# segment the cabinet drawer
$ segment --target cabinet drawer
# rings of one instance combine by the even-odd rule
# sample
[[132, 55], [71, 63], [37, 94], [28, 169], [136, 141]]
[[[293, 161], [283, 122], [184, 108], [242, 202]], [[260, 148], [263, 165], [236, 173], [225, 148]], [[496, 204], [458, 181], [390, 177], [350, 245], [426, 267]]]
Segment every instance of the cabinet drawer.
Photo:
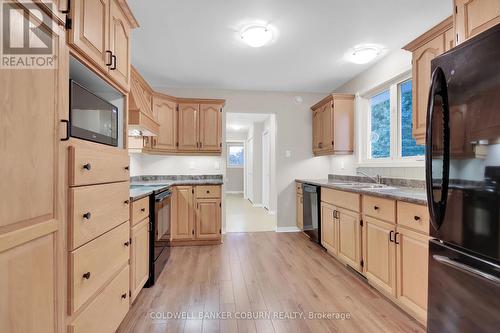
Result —
[[337, 206], [354, 211], [359, 212], [360, 210], [360, 196], [359, 194], [326, 188], [321, 188], [321, 201]]
[[427, 235], [429, 235], [429, 217], [428, 210], [427, 206], [419, 205], [398, 201], [397, 204], [397, 221], [398, 225], [401, 225], [414, 230], [425, 233]]
[[139, 200], [135, 201], [131, 203], [131, 225], [133, 226], [149, 216], [149, 197], [146, 197]]
[[119, 326], [129, 309], [129, 266], [127, 265], [81, 313], [69, 326], [71, 333], [88, 333], [115, 332]]
[[197, 198], [220, 198], [221, 196], [221, 190], [220, 186], [217, 186], [212, 185], [208, 186], [196, 186], [195, 189], [195, 193]]
[[393, 200], [376, 197], [369, 196], [363, 195], [363, 214], [374, 217], [381, 220], [389, 222], [395, 223], [396, 213], [396, 202]]
[[302, 183], [296, 182], [296, 192], [298, 195], [302, 195], [303, 193], [302, 187]]
[[73, 188], [69, 190], [70, 224], [70, 250], [77, 248], [82, 245], [108, 231], [129, 219], [129, 182], [122, 182], [120, 183], [88, 186]]
[[82, 146], [71, 146], [69, 152], [69, 162], [70, 166], [69, 185], [74, 186], [87, 185], [123, 181], [128, 181], [130, 177], [129, 170], [129, 157], [127, 151], [114, 148], [103, 147], [98, 149], [94, 147], [91, 148]]
[[70, 290], [69, 305], [71, 314], [76, 311], [99, 289], [129, 260], [129, 248], [130, 228], [129, 223], [124, 223], [119, 226], [87, 244], [70, 253], [69, 257], [70, 263], [69, 271], [70, 273]]

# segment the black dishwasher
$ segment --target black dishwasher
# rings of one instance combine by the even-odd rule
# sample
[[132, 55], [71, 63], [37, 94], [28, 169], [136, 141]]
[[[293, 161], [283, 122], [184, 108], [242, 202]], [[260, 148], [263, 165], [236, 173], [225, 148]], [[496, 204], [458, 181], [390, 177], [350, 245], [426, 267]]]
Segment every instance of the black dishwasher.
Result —
[[321, 211], [320, 204], [320, 188], [321, 187], [307, 184], [303, 184], [303, 223], [304, 231], [310, 238], [310, 240], [320, 245], [321, 245], [321, 230], [320, 215]]

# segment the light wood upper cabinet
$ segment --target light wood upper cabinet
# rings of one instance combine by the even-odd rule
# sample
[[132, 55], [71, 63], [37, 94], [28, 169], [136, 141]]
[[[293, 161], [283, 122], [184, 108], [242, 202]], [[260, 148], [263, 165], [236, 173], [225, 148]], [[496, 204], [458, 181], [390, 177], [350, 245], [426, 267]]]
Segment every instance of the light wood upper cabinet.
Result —
[[321, 244], [327, 249], [329, 253], [335, 256], [338, 254], [338, 233], [337, 220], [335, 216], [335, 206], [322, 202], [321, 205]]
[[192, 186], [175, 186], [173, 190], [172, 201], [171, 237], [171, 240], [190, 240], [194, 238], [194, 211], [193, 207], [194, 195], [194, 191]]
[[179, 144], [178, 148], [180, 151], [185, 150], [189, 151], [198, 150], [199, 146], [199, 104], [188, 104], [181, 103], [179, 106], [178, 124], [179, 134]]
[[130, 87], [130, 32], [131, 28], [122, 10], [117, 4], [115, 0], [110, 2], [110, 14], [109, 45], [109, 49], [112, 53], [111, 60], [111, 64], [109, 67], [109, 75], [113, 78], [124, 88], [128, 91]]
[[156, 151], [167, 151], [175, 152], [177, 147], [177, 104], [176, 102], [156, 94], [153, 99], [153, 112], [159, 123], [160, 123], [158, 136], [150, 138], [151, 142], [151, 148]]
[[470, 38], [500, 23], [500, 1], [496, 0], [455, 0], [455, 11], [454, 18], [455, 30], [457, 37], [457, 43], [461, 43]]
[[130, 30], [139, 26], [125, 1], [111, 0], [76, 0], [71, 3], [70, 14], [71, 22], [68, 35], [68, 42], [80, 57], [91, 62], [96, 68], [127, 92], [130, 87]]
[[130, 278], [131, 302], [133, 302], [147, 281], [149, 274], [149, 219], [147, 218], [132, 228], [131, 231], [130, 270]]
[[363, 245], [364, 271], [366, 276], [369, 281], [390, 296], [396, 296], [396, 291], [395, 245], [394, 241], [395, 227], [393, 224], [364, 216]]
[[200, 199], [196, 198], [196, 238], [206, 240], [220, 239], [221, 235], [221, 225], [220, 227], [221, 219], [221, 203], [219, 198]]
[[352, 154], [353, 150], [354, 120], [354, 95], [340, 94], [332, 94], [327, 97], [312, 107], [313, 143], [313, 153], [315, 156], [340, 154]]
[[404, 49], [412, 52], [412, 80], [413, 136], [416, 140], [418, 144], [425, 144], [426, 122], [428, 97], [432, 73], [431, 70], [431, 61], [455, 45], [452, 37], [453, 29], [453, 19], [450, 17], [445, 20], [404, 47]]
[[[0, 332], [61, 332], [63, 325], [63, 298], [65, 293], [63, 268], [64, 262], [61, 253], [63, 248], [66, 211], [65, 173], [67, 169], [63, 165], [66, 143], [60, 141], [60, 137], [64, 137], [65, 127], [59, 121], [68, 119], [68, 82], [68, 51], [66, 47], [65, 31], [56, 25], [40, 27], [37, 31], [48, 35], [53, 41], [54, 58], [56, 63], [54, 69], [0, 69], [0, 99], [2, 103], [0, 114], [0, 155], [3, 159], [0, 168], [0, 290]], [[11, 34], [22, 34], [23, 23], [11, 27]], [[31, 15], [28, 22], [39, 27], [39, 21]], [[10, 6], [6, 1], [2, 5]]]
[[348, 210], [337, 208], [338, 233], [339, 237], [338, 248], [338, 258], [350, 266], [359, 271], [361, 271], [361, 240], [360, 217], [359, 213], [352, 212]]
[[222, 145], [222, 110], [220, 105], [208, 104], [200, 104], [200, 121], [199, 130], [200, 150], [205, 151], [221, 151]]
[[428, 266], [428, 245], [429, 237], [409, 230], [403, 227], [398, 227], [395, 237], [396, 251], [397, 283], [397, 299], [403, 306], [407, 310], [421, 322], [425, 324], [427, 317]]

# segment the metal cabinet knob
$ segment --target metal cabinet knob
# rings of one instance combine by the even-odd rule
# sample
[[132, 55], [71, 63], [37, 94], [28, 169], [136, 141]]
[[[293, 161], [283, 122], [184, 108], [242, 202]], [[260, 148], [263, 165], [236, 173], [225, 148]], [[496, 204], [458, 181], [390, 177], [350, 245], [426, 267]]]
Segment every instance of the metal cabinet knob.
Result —
[[86, 280], [90, 279], [91, 273], [89, 272], [87, 272], [83, 274], [83, 278], [88, 279]]
[[379, 207], [378, 206], [374, 206], [374, 210], [379, 210]]
[[90, 163], [87, 163], [83, 165], [83, 169], [85, 169], [89, 171], [93, 168], [92, 167]]
[[124, 246], [128, 247], [130, 244], [130, 242], [128, 241], [124, 243]]
[[414, 218], [415, 221], [419, 221], [420, 219], [420, 217], [415, 215]]
[[205, 192], [208, 194], [211, 192], [208, 190]]
[[123, 299], [126, 299], [127, 297], [127, 293], [125, 293], [121, 295], [122, 300]]
[[124, 204], [128, 205], [129, 204], [129, 200], [126, 200], [125, 199]]
[[141, 208], [141, 212], [145, 212], [146, 209], [145, 208]]
[[129, 166], [125, 166], [124, 169], [128, 171], [130, 169]]
[[83, 214], [83, 218], [87, 219], [88, 220], [92, 219], [91, 218], [91, 212], [86, 212], [88, 213]]

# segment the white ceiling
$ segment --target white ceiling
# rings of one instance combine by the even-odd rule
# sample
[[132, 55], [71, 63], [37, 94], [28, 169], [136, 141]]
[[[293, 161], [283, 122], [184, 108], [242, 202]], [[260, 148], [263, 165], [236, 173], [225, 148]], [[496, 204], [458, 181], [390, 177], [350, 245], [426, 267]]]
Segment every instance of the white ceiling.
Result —
[[[256, 122], [262, 122], [270, 118], [270, 114], [257, 114], [251, 113], [253, 114], [245, 113], [226, 113], [226, 130], [230, 132], [244, 132], [248, 131], [251, 126]], [[239, 131], [234, 128], [235, 126], [240, 127]]]
[[[387, 53], [398, 49], [448, 16], [452, 14], [452, 0], [234, 0], [128, 0], [131, 7], [141, 26], [132, 33], [132, 62], [152, 85], [158, 87], [201, 88], [309, 92], [329, 92], [371, 66], [346, 63], [342, 57], [349, 49], [361, 43], [374, 43], [384, 45]], [[279, 32], [272, 43], [261, 48], [252, 48], [242, 43], [238, 33], [242, 27], [255, 21], [262, 21], [272, 25]]]

